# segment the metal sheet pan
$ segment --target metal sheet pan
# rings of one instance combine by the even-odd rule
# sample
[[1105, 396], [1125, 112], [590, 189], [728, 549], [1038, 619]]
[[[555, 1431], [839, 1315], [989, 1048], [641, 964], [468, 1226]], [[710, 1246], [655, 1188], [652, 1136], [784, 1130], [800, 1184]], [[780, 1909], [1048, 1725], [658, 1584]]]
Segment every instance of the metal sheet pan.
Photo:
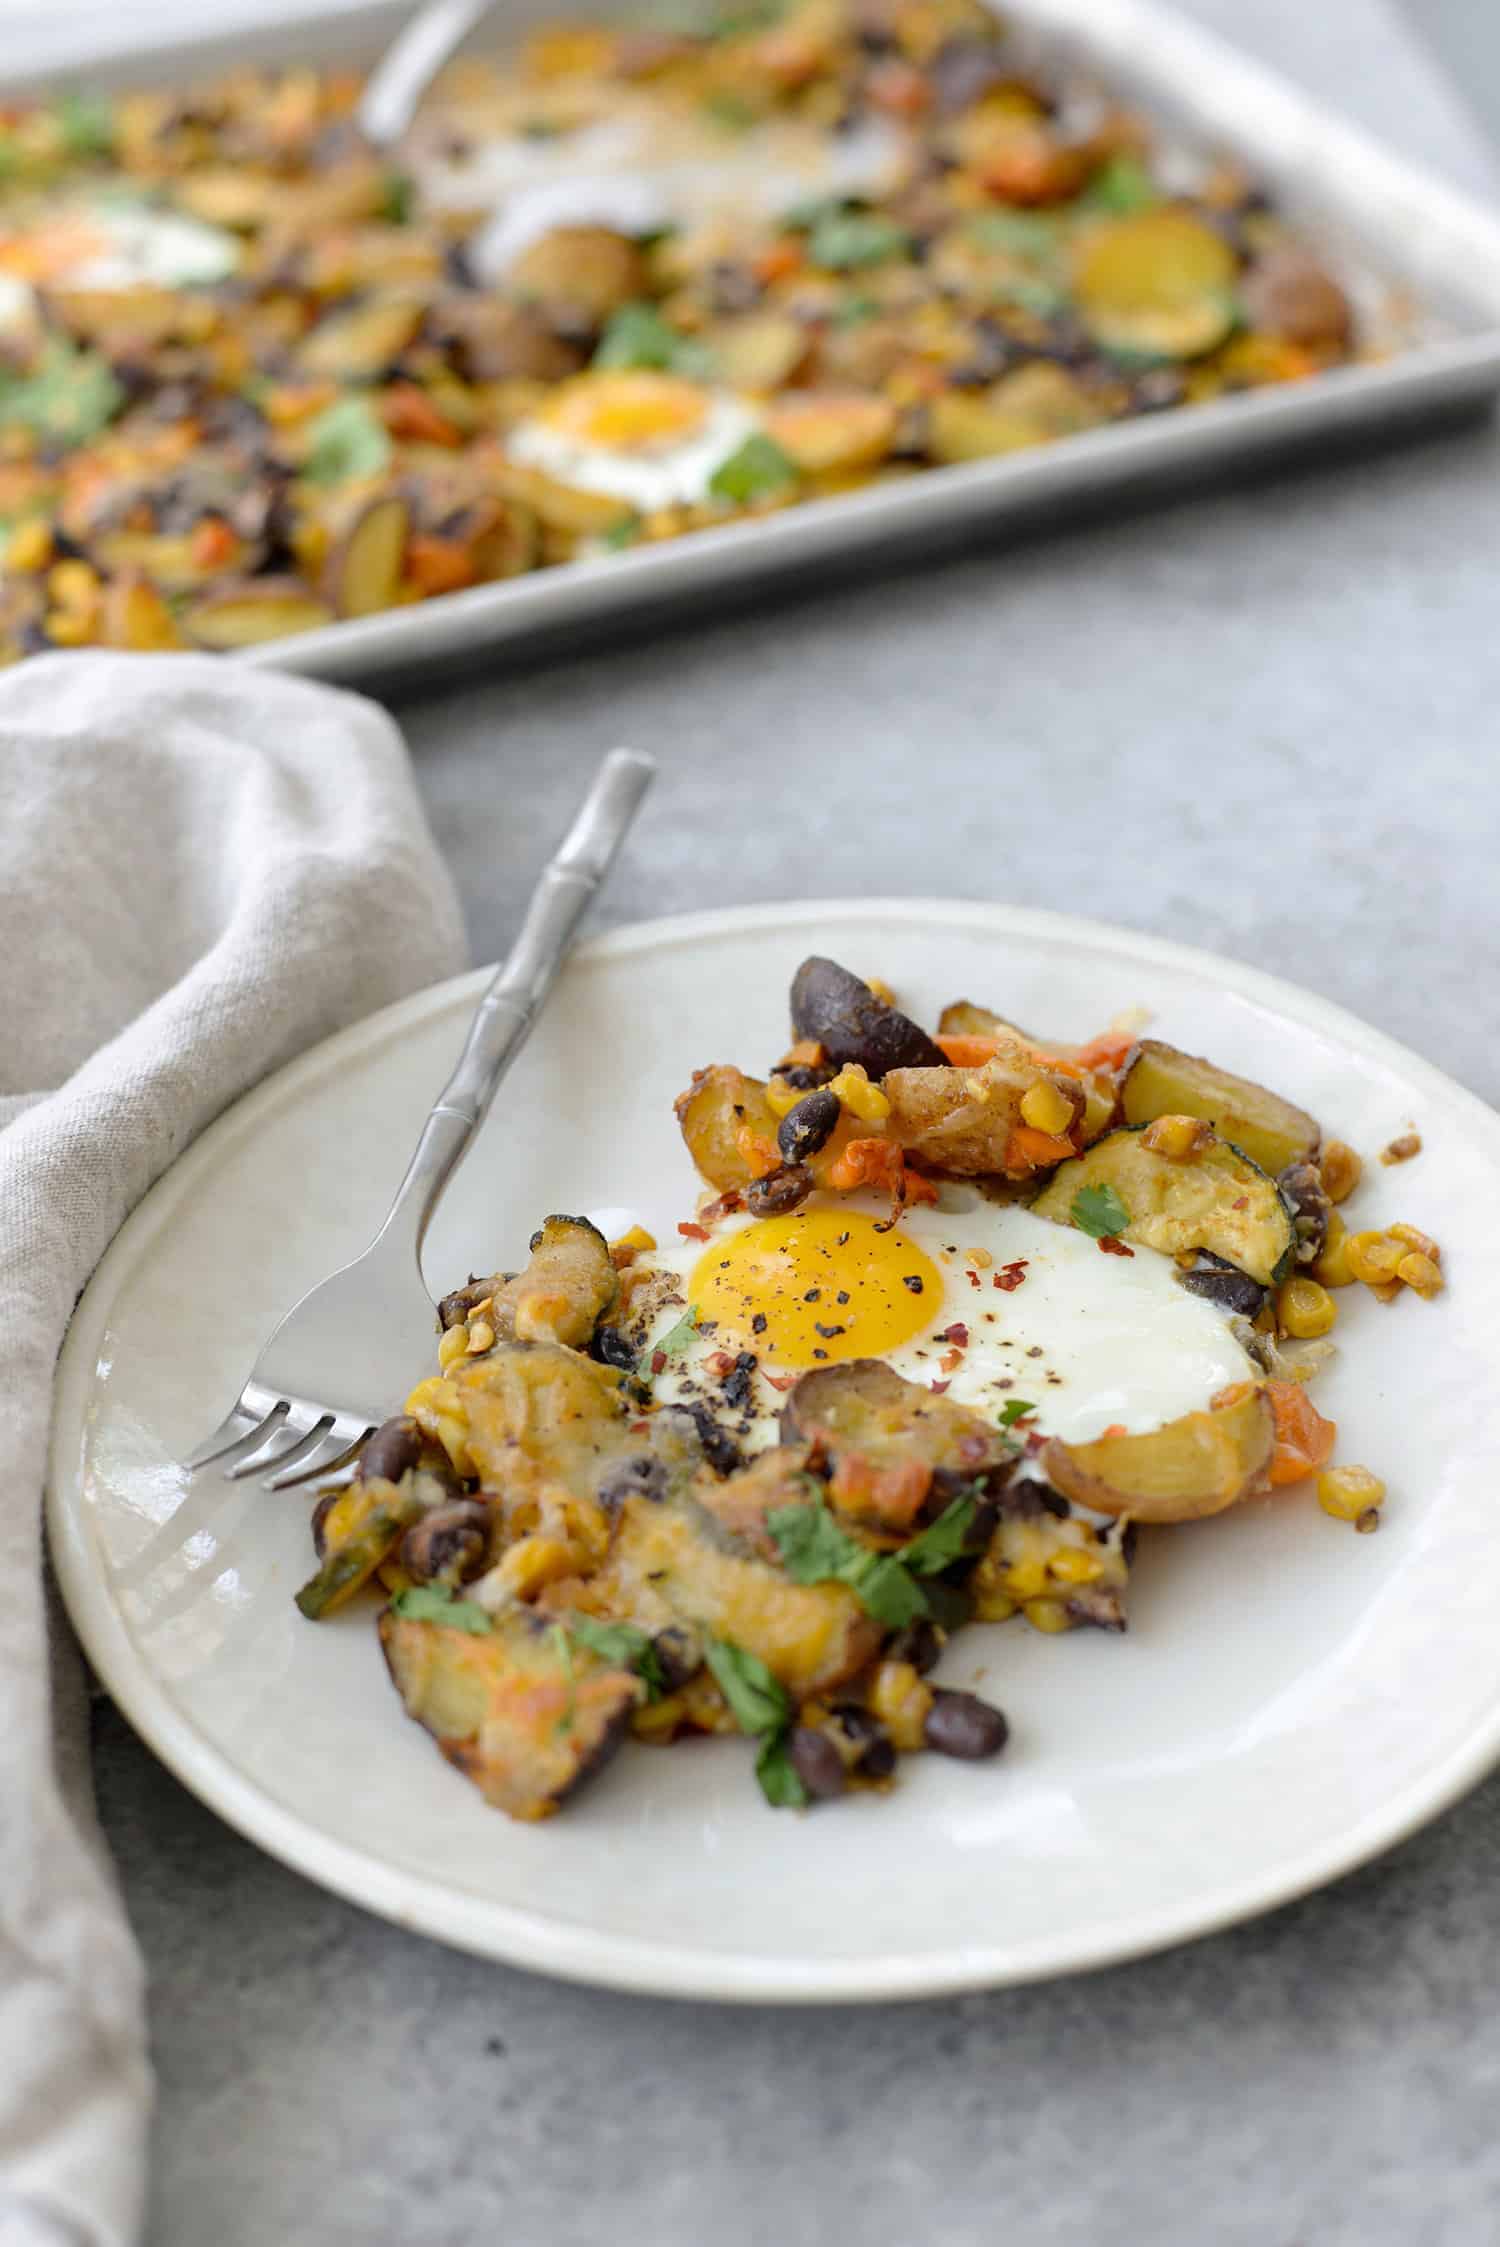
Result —
[[[1500, 393], [1500, 216], [1387, 149], [1257, 63], [1151, 0], [1024, 0], [1018, 18], [1191, 139], [1239, 151], [1299, 221], [1343, 260], [1411, 293], [1423, 312], [1414, 341], [1385, 361], [1334, 370], [1303, 382], [1090, 431], [1029, 452], [943, 469], [641, 549], [575, 562], [256, 648], [235, 658], [325, 678], [360, 681], [560, 642], [636, 612], [671, 612], [811, 572], [891, 562], [1042, 518], [1054, 525], [1114, 494], [1164, 491], [1275, 455], [1325, 451], [1481, 406]], [[193, 35], [174, 0], [135, 10], [15, 21], [7, 45], [5, 80], [14, 86], [83, 75], [105, 83], [200, 76], [228, 61], [285, 57], [360, 59], [375, 55], [407, 10], [384, 0], [261, 0], [253, 22], [235, 0], [209, 36]], [[555, 0], [516, 0], [495, 14], [504, 39], [561, 10]], [[629, 13], [628, 0], [594, 0], [594, 13]]]

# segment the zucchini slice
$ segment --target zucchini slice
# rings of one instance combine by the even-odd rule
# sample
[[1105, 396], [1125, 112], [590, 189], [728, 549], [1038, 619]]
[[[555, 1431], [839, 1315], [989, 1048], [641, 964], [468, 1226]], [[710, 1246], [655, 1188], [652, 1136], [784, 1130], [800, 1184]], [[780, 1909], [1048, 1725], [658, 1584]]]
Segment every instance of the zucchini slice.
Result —
[[1106, 1436], [1075, 1446], [1054, 1437], [1043, 1448], [1040, 1464], [1054, 1487], [1076, 1504], [1111, 1515], [1126, 1515], [1144, 1524], [1163, 1524], [1208, 1517], [1268, 1488], [1275, 1433], [1274, 1413], [1263, 1389], [1253, 1387], [1223, 1406], [1186, 1414], [1154, 1430], [1134, 1435]]
[[1144, 1145], [1138, 1129], [1129, 1127], [1110, 1133], [1080, 1157], [1062, 1164], [1032, 1206], [1036, 1214], [1059, 1223], [1074, 1223], [1075, 1197], [1086, 1187], [1109, 1187], [1129, 1214], [1122, 1238], [1171, 1255], [1207, 1250], [1263, 1285], [1274, 1284], [1293, 1263], [1295, 1238], [1292, 1218], [1274, 1182], [1240, 1149], [1214, 1136], [1192, 1160], [1175, 1160]]
[[1209, 1122], [1219, 1135], [1241, 1149], [1273, 1178], [1292, 1165], [1316, 1160], [1321, 1134], [1316, 1119], [1263, 1086], [1223, 1070], [1206, 1060], [1180, 1051], [1164, 1043], [1148, 1040], [1141, 1043], [1123, 1083], [1123, 1116], [1128, 1125], [1143, 1125], [1165, 1114], [1184, 1114]]

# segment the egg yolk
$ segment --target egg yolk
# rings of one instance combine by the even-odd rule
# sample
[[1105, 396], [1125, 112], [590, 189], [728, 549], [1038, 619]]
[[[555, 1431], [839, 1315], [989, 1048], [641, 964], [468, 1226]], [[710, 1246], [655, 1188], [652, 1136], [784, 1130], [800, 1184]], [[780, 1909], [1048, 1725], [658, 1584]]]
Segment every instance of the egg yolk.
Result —
[[935, 1265], [898, 1229], [883, 1230], [881, 1221], [850, 1211], [816, 1209], [757, 1221], [709, 1247], [691, 1274], [688, 1292], [701, 1321], [712, 1319], [763, 1360], [798, 1369], [886, 1353], [910, 1340], [932, 1324], [942, 1306], [943, 1280]]
[[535, 418], [573, 441], [629, 452], [644, 452], [671, 446], [698, 432], [706, 418], [707, 400], [701, 391], [674, 377], [641, 369], [580, 376], [562, 384]]

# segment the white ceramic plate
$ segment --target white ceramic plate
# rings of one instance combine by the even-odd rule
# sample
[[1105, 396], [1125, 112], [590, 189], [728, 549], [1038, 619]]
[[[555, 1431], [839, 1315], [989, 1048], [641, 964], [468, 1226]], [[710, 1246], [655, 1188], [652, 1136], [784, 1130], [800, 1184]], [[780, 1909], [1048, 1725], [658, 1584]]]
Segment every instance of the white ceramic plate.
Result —
[[1315, 998], [1204, 954], [1078, 921], [967, 904], [875, 903], [766, 908], [654, 923], [612, 935], [577, 955], [434, 1230], [428, 1268], [443, 1284], [516, 1257], [541, 1213], [628, 1204], [669, 1233], [696, 1193], [669, 1106], [692, 1066], [717, 1057], [765, 1067], [784, 1043], [788, 974], [813, 949], [888, 978], [920, 1016], [962, 993], [1071, 1039], [1144, 1002], [1163, 1036], [1272, 1083], [1369, 1151], [1415, 1122], [1426, 1150], [1411, 1166], [1372, 1169], [1360, 1216], [1418, 1222], [1450, 1248], [1451, 1288], [1436, 1304], [1341, 1295], [1343, 1357], [1319, 1395], [1344, 1428], [1342, 1456], [1376, 1466], [1391, 1486], [1382, 1532], [1363, 1538], [1324, 1517], [1304, 1489], [1142, 1544], [1128, 1636], [1040, 1637], [1019, 1623], [966, 1633], [948, 1660], [952, 1683], [979, 1681], [1012, 1717], [1012, 1747], [994, 1766], [915, 1759], [892, 1797], [852, 1799], [801, 1818], [764, 1809], [740, 1742], [625, 1750], [573, 1808], [539, 1828], [512, 1825], [446, 1766], [387, 1686], [368, 1609], [310, 1628], [290, 1602], [309, 1565], [308, 1498], [218, 1487], [185, 1498], [174, 1458], [220, 1417], [272, 1320], [308, 1283], [362, 1246], [460, 1039], [480, 978], [445, 985], [355, 1027], [260, 1087], [190, 1149], [122, 1231], [79, 1307], [64, 1355], [49, 1514], [57, 1563], [72, 1616], [105, 1685], [163, 1760], [225, 1819], [306, 1874], [396, 1920], [484, 1954], [602, 1984], [715, 1999], [875, 1999], [987, 1985], [1097, 1965], [1212, 1929], [1326, 1882], [1407, 1834], [1473, 1784], [1500, 1755], [1494, 1356], [1500, 1333], [1500, 1119], [1410, 1054]]

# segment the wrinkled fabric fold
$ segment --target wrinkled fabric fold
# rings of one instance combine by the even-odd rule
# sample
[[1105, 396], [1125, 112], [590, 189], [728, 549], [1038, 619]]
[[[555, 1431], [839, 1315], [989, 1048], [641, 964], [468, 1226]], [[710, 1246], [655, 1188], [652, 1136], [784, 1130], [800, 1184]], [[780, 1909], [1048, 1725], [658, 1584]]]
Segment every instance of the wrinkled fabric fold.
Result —
[[400, 736], [387, 716], [359, 697], [204, 657], [88, 655], [43, 658], [0, 680], [0, 957], [6, 962], [7, 1008], [0, 1022], [0, 1568], [10, 1591], [0, 1646], [0, 2247], [129, 2247], [139, 2237], [150, 2092], [142, 1969], [94, 1818], [78, 1655], [44, 1589], [41, 1512], [54, 1364], [76, 1298], [128, 1211], [210, 1120], [259, 1079], [337, 1028], [463, 965], [457, 901], [423, 819]]

